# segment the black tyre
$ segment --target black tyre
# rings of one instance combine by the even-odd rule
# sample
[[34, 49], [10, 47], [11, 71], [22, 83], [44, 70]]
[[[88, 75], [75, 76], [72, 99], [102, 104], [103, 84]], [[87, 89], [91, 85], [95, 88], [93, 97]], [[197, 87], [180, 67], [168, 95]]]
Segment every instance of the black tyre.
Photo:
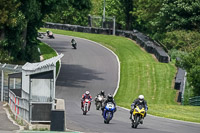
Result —
[[100, 108], [100, 103], [98, 102], [97, 101], [96, 110], [99, 110]]
[[140, 118], [141, 117], [137, 116], [135, 118], [134, 128], [138, 128], [137, 127], [139, 124]]

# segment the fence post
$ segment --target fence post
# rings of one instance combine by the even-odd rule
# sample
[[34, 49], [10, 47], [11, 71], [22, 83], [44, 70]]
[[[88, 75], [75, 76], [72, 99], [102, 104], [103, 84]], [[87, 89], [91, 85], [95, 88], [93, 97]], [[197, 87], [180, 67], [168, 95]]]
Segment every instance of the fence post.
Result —
[[115, 35], [115, 16], [113, 16], [113, 35]]
[[92, 21], [90, 13], [88, 16], [88, 23], [89, 27], [92, 27]]
[[3, 93], [4, 87], [4, 73], [3, 69], [6, 65], [5, 63], [2, 67], [2, 72], [1, 85], [1, 101], [3, 101], [3, 95], [4, 91]]

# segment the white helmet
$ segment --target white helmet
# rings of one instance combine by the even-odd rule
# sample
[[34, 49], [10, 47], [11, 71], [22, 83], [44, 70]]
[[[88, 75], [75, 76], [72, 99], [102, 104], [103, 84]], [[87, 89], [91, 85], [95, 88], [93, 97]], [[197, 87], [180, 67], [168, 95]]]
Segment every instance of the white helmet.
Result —
[[143, 95], [139, 95], [138, 99], [139, 97], [139, 101], [140, 103], [144, 101], [144, 96]]
[[88, 91], [86, 91], [85, 94], [88, 95], [91, 93]]

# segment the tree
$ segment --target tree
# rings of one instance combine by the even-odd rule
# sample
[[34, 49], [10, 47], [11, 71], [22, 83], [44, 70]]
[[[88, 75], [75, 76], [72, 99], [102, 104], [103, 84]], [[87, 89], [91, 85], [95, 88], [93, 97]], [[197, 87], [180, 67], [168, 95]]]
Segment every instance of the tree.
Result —
[[152, 25], [151, 21], [157, 16], [157, 14], [160, 10], [160, 8], [163, 2], [163, 0], [134, 0], [133, 3], [133, 11], [131, 12], [133, 16], [133, 28], [138, 29], [140, 31], [142, 31], [146, 33], [152, 33], [153, 28]]
[[68, 24], [81, 25], [87, 25], [88, 23], [88, 15], [90, 11], [92, 6], [91, 1], [92, 0], [70, 0], [70, 1], [63, 3], [56, 12], [54, 12], [46, 16], [45, 21], [52, 22]]
[[126, 28], [124, 29], [129, 30], [131, 29], [132, 31], [132, 27], [133, 17], [131, 13], [133, 10], [133, 0], [120, 0], [121, 4], [123, 8], [122, 7], [123, 12], [124, 10], [125, 18], [124, 17], [125, 21], [126, 27], [125, 25]]
[[156, 17], [152, 22], [153, 26], [154, 24], [155, 31], [160, 33], [168, 31], [179, 30], [184, 29], [188, 30], [192, 30], [199, 29], [200, 27], [200, 1], [198, 0], [164, 0], [164, 1], [160, 10]]
[[196, 96], [200, 96], [200, 46], [198, 46], [195, 50], [187, 55], [184, 55], [181, 60], [182, 61], [178, 62], [178, 66], [185, 69], [187, 72], [187, 77], [190, 84], [194, 89], [193, 89], [195, 97]]
[[191, 52], [195, 49], [200, 45], [200, 39], [199, 41], [200, 35], [200, 33], [196, 31], [179, 30], [173, 30], [175, 31], [167, 32], [164, 34], [164, 39], [160, 39], [160, 41], [164, 44], [166, 48], [170, 50], [171, 49], [175, 49], [180, 50], [186, 52]]
[[1, 0], [0, 5], [0, 17], [1, 15], [0, 20], [0, 40], [4, 38], [4, 25], [8, 26], [12, 26], [12, 27], [16, 25], [17, 23], [17, 9], [20, 5], [21, 4], [16, 1], [10, 0]]
[[[2, 2], [0, 2], [1, 10], [0, 10], [3, 16], [8, 16], [9, 19], [7, 19], [3, 21], [1, 19], [1, 29], [4, 29], [5, 33], [5, 37], [3, 41], [1, 41], [1, 46], [3, 50], [4, 51], [8, 51], [8, 55], [12, 58], [14, 62], [21, 61], [27, 61], [31, 62], [39, 60], [37, 48], [38, 43], [37, 40], [37, 32], [39, 28], [43, 25], [43, 19], [46, 14], [50, 13], [55, 11], [61, 3], [65, 2], [65, 0], [25, 0], [27, 1], [21, 0], [14, 0], [16, 1], [10, 0], [2, 0]], [[2, 12], [5, 8], [6, 10], [7, 11]], [[11, 22], [13, 23], [8, 23], [6, 22]]]

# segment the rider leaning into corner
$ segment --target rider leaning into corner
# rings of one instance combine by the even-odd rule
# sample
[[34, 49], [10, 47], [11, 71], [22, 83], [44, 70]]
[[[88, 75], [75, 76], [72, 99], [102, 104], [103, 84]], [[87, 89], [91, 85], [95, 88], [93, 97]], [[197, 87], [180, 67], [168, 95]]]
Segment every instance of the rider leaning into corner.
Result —
[[[130, 115], [130, 119], [132, 119], [132, 114], [134, 110], [134, 108], [138, 105], [142, 105], [145, 109], [145, 113], [144, 117], [146, 117], [146, 113], [148, 109], [147, 103], [144, 99], [144, 96], [142, 95], [138, 95], [140, 96], [136, 99], [134, 101], [131, 105]], [[141, 119], [140, 123], [142, 124], [143, 123], [143, 119], [145, 118]]]
[[104, 109], [106, 105], [108, 102], [112, 102], [114, 104], [115, 108], [114, 112], [115, 110], [115, 113], [117, 109], [116, 108], [116, 104], [112, 95], [110, 94], [108, 94], [106, 101], [105, 100], [104, 104], [102, 108], [101, 107], [102, 113], [103, 116]]
[[[91, 101], [92, 101], [92, 96], [91, 96], [89, 91], [87, 91], [82, 95], [81, 102], [81, 109], [83, 109], [83, 102], [86, 98], [87, 99]], [[91, 103], [90, 102], [88, 109], [89, 111], [90, 109]]]

